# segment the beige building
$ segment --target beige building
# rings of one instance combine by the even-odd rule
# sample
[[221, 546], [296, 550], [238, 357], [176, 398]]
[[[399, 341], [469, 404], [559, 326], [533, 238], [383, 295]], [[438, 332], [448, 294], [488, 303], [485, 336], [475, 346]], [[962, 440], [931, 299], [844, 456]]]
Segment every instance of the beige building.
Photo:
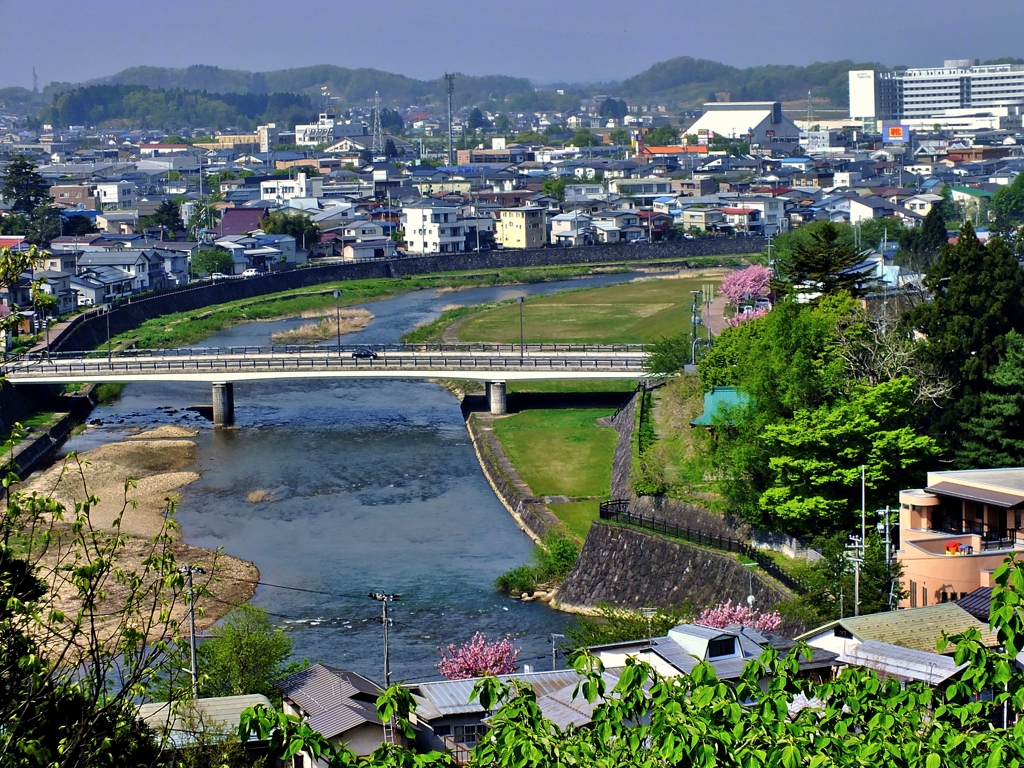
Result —
[[1024, 552], [1024, 468], [934, 472], [928, 473], [926, 488], [900, 491], [899, 519], [901, 548], [896, 557], [903, 566], [902, 583], [909, 595], [902, 607], [921, 607], [955, 600], [981, 587], [990, 586], [993, 572], [1011, 552]]
[[496, 241], [508, 249], [530, 249], [543, 247], [547, 239], [547, 228], [544, 208], [530, 205], [517, 208], [502, 208], [496, 226]]

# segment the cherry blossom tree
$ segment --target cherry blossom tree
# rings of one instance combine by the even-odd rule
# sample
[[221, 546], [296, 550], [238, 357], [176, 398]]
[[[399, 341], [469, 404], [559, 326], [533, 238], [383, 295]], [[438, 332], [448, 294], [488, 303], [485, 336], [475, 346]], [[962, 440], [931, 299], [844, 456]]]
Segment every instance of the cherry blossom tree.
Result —
[[744, 312], [725, 319], [727, 323], [730, 327], [736, 327], [747, 321], [765, 316], [768, 311], [768, 307], [761, 307], [748, 312]]
[[738, 603], [734, 605], [731, 600], [711, 608], [706, 608], [694, 623], [707, 627], [721, 629], [734, 625], [750, 626], [759, 631], [772, 631], [778, 628], [782, 622], [782, 616], [776, 612], [766, 613], [761, 613], [757, 610]]
[[442, 649], [442, 658], [437, 667], [443, 676], [450, 680], [456, 680], [495, 675], [510, 674], [516, 672], [516, 663], [521, 651], [507, 638], [490, 642], [478, 631], [469, 642], [461, 645], [450, 644], [446, 651]]
[[758, 265], [754, 265], [745, 269], [730, 273], [721, 283], [720, 290], [729, 300], [732, 304], [737, 305], [748, 298], [753, 299], [767, 295], [771, 273], [768, 268]]

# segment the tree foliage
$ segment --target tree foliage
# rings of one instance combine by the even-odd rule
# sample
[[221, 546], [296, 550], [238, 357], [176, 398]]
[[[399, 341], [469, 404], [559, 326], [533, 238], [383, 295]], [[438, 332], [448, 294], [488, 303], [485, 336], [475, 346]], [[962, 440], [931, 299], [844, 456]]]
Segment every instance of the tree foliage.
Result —
[[609, 141], [614, 145], [627, 147], [631, 145], [631, 136], [628, 130], [622, 128], [618, 128], [611, 131], [609, 135]]
[[672, 376], [683, 370], [684, 366], [692, 362], [692, 341], [690, 333], [684, 332], [668, 337], [664, 337], [648, 347], [648, 355], [644, 362], [644, 368], [646, 372], [654, 376]]
[[644, 137], [644, 143], [649, 146], [661, 146], [670, 145], [678, 139], [679, 133], [674, 127], [666, 123], [648, 132]]
[[319, 242], [321, 234], [319, 226], [311, 220], [310, 215], [300, 212], [287, 212], [282, 210], [270, 213], [260, 222], [260, 229], [267, 234], [283, 234], [290, 235], [295, 238], [298, 247], [309, 247]]
[[613, 606], [607, 603], [602, 603], [597, 606], [596, 615], [579, 615], [575, 625], [566, 629], [566, 637], [575, 655], [593, 646], [633, 640], [650, 636], [654, 637], [663, 636], [673, 627], [692, 619], [692, 607], [688, 605], [670, 608], [656, 609], [649, 619], [640, 612]]
[[719, 288], [720, 293], [724, 294], [732, 304], [738, 305], [744, 301], [759, 298], [767, 295], [771, 273], [768, 268], [758, 265], [753, 265], [744, 269], [731, 272], [724, 278]]
[[163, 200], [152, 215], [141, 218], [138, 223], [143, 227], [165, 227], [172, 237], [178, 232], [184, 230], [185, 226], [181, 216], [179, 206], [176, 202], [169, 200]]
[[599, 146], [602, 142], [601, 138], [587, 129], [583, 128], [577, 131], [567, 143], [568, 145], [578, 147], [588, 147]]
[[1011, 184], [999, 188], [993, 195], [990, 201], [989, 210], [994, 215], [998, 228], [1003, 229], [1020, 227], [1024, 222], [1024, 174], [1018, 174]]
[[514, 674], [520, 651], [508, 637], [489, 642], [482, 633], [476, 632], [470, 641], [461, 645], [451, 644], [442, 653], [441, 661], [436, 666], [444, 677], [450, 680], [456, 680], [494, 675]]
[[543, 194], [561, 201], [565, 200], [567, 182], [565, 178], [558, 176], [551, 176], [544, 179], [542, 186], [542, 190]]
[[1010, 331], [1005, 338], [1005, 348], [997, 366], [986, 375], [986, 386], [980, 400], [980, 408], [977, 417], [963, 424], [965, 435], [957, 455], [960, 466], [987, 467], [1018, 467], [1024, 463], [1024, 337], [1016, 331]]
[[190, 259], [191, 272], [195, 276], [203, 276], [215, 273], [231, 274], [234, 270], [234, 264], [232, 256], [226, 249], [216, 247], [199, 251]]
[[712, 628], [723, 629], [730, 626], [739, 625], [751, 627], [759, 631], [771, 632], [779, 628], [782, 622], [782, 616], [776, 612], [763, 613], [757, 609], [738, 603], [734, 604], [729, 600], [703, 610], [695, 620], [696, 624]]
[[48, 186], [42, 176], [38, 173], [35, 161], [25, 155], [13, 155], [4, 168], [0, 188], [0, 193], [16, 213], [29, 214], [36, 210], [43, 202], [48, 200]]
[[811, 295], [816, 302], [822, 296], [831, 296], [843, 291], [855, 297], [866, 295], [872, 287], [867, 268], [858, 268], [863, 260], [863, 254], [842, 238], [840, 229], [830, 222], [824, 222], [809, 232], [809, 241], [796, 243], [789, 258], [779, 258], [780, 289], [789, 293]]
[[894, 261], [915, 271], [924, 272], [935, 262], [948, 239], [945, 221], [937, 204], [926, 215], [921, 227], [905, 228], [901, 231], [898, 240], [899, 247]]

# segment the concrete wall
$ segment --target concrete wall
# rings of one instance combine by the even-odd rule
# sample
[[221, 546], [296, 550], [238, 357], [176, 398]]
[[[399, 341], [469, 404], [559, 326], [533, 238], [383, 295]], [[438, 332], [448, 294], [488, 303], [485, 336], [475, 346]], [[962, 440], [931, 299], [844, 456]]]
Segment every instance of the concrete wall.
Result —
[[688, 602], [697, 610], [731, 599], [735, 602], [745, 600], [750, 588], [748, 580], [753, 572], [753, 591], [758, 609], [767, 610], [791, 596], [742, 565], [733, 557], [626, 527], [596, 521], [591, 528], [580, 557], [556, 596], [558, 607], [565, 609], [586, 610], [605, 602], [618, 607], [633, 609], [649, 606], [664, 608], [679, 607]]
[[[278, 272], [256, 278], [207, 282], [123, 302], [112, 310], [109, 318], [111, 335], [116, 335], [137, 327], [146, 319], [168, 313], [195, 310], [212, 305], [342, 280], [393, 278], [439, 272], [488, 269], [619, 262], [635, 262], [760, 252], [767, 242], [762, 238], [722, 238], [653, 244], [594, 246], [574, 249], [548, 248], [535, 250], [448, 254], [377, 261], [337, 264]], [[74, 318], [70, 326], [51, 346], [54, 352], [94, 350], [106, 341], [107, 317], [95, 310]]]

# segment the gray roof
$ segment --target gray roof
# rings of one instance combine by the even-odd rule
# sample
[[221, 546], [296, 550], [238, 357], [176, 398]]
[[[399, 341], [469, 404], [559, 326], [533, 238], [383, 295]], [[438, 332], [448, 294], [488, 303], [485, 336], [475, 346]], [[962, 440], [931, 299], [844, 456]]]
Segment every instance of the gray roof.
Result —
[[139, 708], [139, 717], [149, 726], [159, 733], [165, 734], [170, 742], [178, 747], [190, 744], [194, 741], [199, 729], [224, 735], [236, 731], [242, 711], [248, 708], [262, 705], [270, 707], [272, 702], [260, 693], [236, 696], [204, 698], [173, 703], [157, 702], [142, 704]]
[[150, 253], [142, 250], [125, 250], [123, 251], [96, 251], [83, 253], [78, 259], [78, 267], [107, 266], [114, 266], [126, 264], [134, 264], [141, 260], [150, 261]]
[[990, 619], [991, 599], [992, 587], [981, 587], [956, 601], [956, 604], [976, 618], [980, 621], [988, 623]]
[[[419, 699], [416, 713], [418, 718], [429, 720], [456, 714], [481, 713], [485, 711], [477, 700], [470, 701], [472, 690], [478, 679], [471, 678], [462, 680], [449, 680], [421, 683], [409, 686], [412, 693]], [[529, 684], [539, 698], [569, 686], [574, 687], [582, 678], [573, 669], [541, 672], [521, 673], [499, 676], [499, 680], [506, 682], [514, 680]]]
[[322, 664], [317, 664], [292, 675], [275, 684], [285, 697], [307, 714], [309, 726], [330, 739], [363, 723], [379, 724], [374, 703], [382, 691], [375, 683], [355, 673]]
[[951, 657], [941, 655], [937, 653], [917, 650], [875, 640], [867, 640], [842, 653], [839, 660], [844, 663], [875, 670], [884, 675], [904, 680], [924, 681], [932, 685], [937, 685], [965, 668], [966, 664], [957, 665]]

